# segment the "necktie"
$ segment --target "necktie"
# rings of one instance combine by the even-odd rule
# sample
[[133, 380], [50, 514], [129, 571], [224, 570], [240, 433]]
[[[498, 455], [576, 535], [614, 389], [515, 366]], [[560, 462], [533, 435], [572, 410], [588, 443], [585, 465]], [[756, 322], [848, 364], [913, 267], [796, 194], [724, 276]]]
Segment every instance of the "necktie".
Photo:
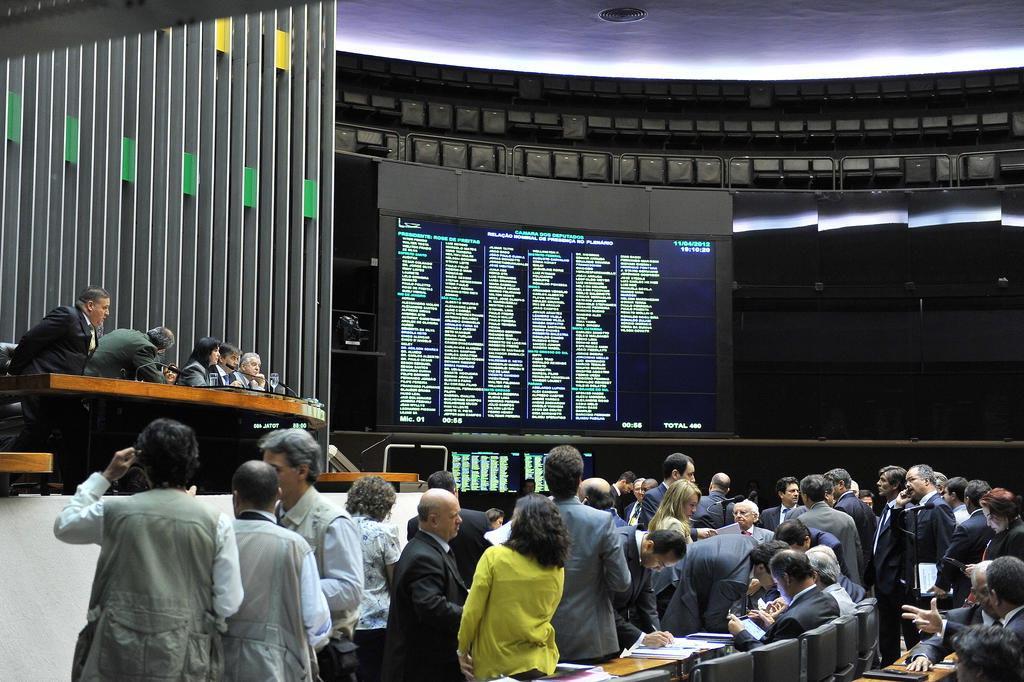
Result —
[[890, 508], [887, 504], [885, 507], [877, 528], [873, 546], [873, 551], [877, 551], [877, 546], [879, 538], [883, 530], [886, 526], [888, 522], [890, 513]]
[[638, 518], [641, 510], [639, 501], [634, 506], [633, 510], [628, 521], [628, 525], [636, 525], [638, 522]]
[[96, 336], [96, 332], [95, 327], [90, 326], [90, 333], [89, 352], [91, 353], [95, 351], [97, 343]]
[[787, 513], [788, 513], [789, 509], [783, 506], [780, 510], [780, 525], [785, 522]]

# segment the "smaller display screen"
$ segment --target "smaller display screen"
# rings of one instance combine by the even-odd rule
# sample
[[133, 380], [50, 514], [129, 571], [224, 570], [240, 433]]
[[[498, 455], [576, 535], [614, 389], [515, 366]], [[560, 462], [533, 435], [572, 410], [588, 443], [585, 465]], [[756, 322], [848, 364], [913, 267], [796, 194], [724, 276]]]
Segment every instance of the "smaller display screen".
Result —
[[[545, 493], [549, 492], [544, 475], [544, 459], [548, 453], [524, 453], [522, 459], [524, 468], [523, 479], [533, 479], [535, 482], [535, 492], [540, 493]], [[582, 479], [585, 480], [594, 476], [594, 466], [592, 453], [582, 452], [583, 462], [583, 472]]]
[[523, 470], [522, 457], [520, 453], [501, 453], [494, 451], [476, 451], [472, 452], [452, 452], [452, 472], [457, 487], [460, 491], [479, 492], [518, 492], [521, 486]]

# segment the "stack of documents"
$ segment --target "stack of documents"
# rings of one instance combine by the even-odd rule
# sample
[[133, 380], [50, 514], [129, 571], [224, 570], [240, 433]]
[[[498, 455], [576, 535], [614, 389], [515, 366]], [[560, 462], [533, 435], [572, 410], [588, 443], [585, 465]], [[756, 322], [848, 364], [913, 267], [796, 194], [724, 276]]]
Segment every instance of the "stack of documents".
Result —
[[701, 639], [683, 638], [675, 638], [672, 644], [662, 647], [648, 647], [639, 642], [622, 654], [623, 658], [630, 657], [675, 660], [685, 660], [695, 655], [703, 652], [723, 648], [727, 644], [723, 642], [713, 642]]

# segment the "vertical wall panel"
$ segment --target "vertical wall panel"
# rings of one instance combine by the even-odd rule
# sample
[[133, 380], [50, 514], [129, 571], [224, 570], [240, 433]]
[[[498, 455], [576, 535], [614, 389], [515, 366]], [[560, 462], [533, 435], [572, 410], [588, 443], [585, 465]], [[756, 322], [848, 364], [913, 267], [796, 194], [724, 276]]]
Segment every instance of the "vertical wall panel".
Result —
[[[182, 364], [199, 336], [226, 338], [261, 354], [265, 372], [277, 371], [299, 394], [328, 398], [333, 200], [334, 44], [336, 3], [330, 2], [229, 19], [231, 32], [220, 31], [229, 50], [218, 51], [215, 21], [8, 60], [0, 68], [0, 144], [0, 283], [11, 305], [0, 306], [0, 340], [15, 340], [56, 304], [71, 303], [76, 292], [89, 283], [110, 288], [114, 299], [107, 329], [168, 324], [179, 338], [168, 359]], [[316, 212], [303, 216], [303, 188], [316, 187]], [[183, 154], [194, 160], [195, 185], [183, 186]], [[8, 130], [7, 99], [13, 101], [16, 127]], [[255, 192], [245, 192], [247, 175], [255, 178]], [[73, 137], [78, 141], [72, 154], [66, 145]]]

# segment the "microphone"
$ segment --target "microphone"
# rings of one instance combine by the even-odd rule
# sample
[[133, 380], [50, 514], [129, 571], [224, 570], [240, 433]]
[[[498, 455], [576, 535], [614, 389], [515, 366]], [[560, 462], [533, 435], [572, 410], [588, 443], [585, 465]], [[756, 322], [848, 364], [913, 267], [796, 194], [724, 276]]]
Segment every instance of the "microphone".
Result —
[[134, 376], [134, 380], [139, 381], [139, 372], [144, 368], [151, 366], [156, 366], [162, 369], [166, 369], [176, 374], [182, 373], [178, 369], [170, 366], [158, 361], [152, 361], [139, 366], [136, 370]]

